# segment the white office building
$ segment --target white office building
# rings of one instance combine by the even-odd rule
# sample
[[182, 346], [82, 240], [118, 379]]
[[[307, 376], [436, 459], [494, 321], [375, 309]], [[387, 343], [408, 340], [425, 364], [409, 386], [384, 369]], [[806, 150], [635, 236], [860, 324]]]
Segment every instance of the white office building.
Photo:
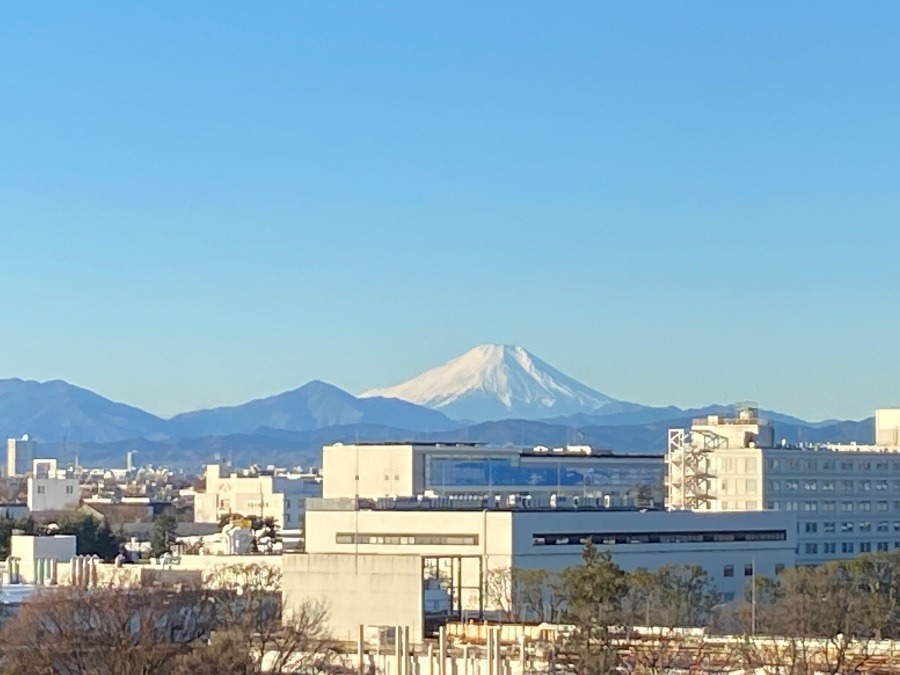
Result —
[[195, 523], [216, 523], [221, 517], [231, 514], [239, 514], [246, 517], [274, 518], [278, 528], [292, 530], [302, 526], [306, 498], [322, 496], [321, 476], [314, 473], [293, 473], [285, 471], [257, 471], [233, 472], [223, 475], [219, 464], [206, 465], [206, 481], [205, 492], [198, 492], [194, 499]]
[[485, 496], [505, 500], [510, 497], [527, 495], [546, 500], [552, 496], [589, 501], [612, 507], [634, 507], [661, 508], [664, 500], [663, 479], [666, 470], [662, 455], [638, 454], [616, 454], [582, 445], [575, 446], [520, 448], [493, 446], [477, 443], [367, 443], [326, 445], [323, 449], [324, 498], [354, 497], [375, 498], [396, 496], [429, 495], [440, 497]]
[[715, 416], [695, 420], [690, 430], [670, 429], [667, 457], [667, 502], [670, 509], [721, 512], [768, 510], [793, 514], [797, 517], [798, 564], [812, 564], [838, 558], [851, 558], [861, 553], [900, 550], [900, 447], [895, 443], [900, 425], [900, 410], [879, 410], [876, 414], [876, 441], [890, 441], [890, 444], [775, 444], [773, 427], [758, 416], [754, 408], [739, 410], [735, 418]]
[[36, 442], [26, 434], [19, 438], [7, 438], [7, 445], [5, 471], [7, 477], [24, 476], [32, 467], [32, 462], [36, 454]]

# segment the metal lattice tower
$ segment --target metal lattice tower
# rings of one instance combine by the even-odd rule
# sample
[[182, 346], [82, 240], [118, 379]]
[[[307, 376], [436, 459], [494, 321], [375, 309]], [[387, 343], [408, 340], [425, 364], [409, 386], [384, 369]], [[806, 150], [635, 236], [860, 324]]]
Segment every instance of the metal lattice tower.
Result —
[[714, 451], [727, 446], [727, 439], [708, 431], [677, 429], [669, 429], [666, 460], [667, 468], [667, 507], [671, 510], [710, 510], [714, 499], [713, 490], [714, 475], [710, 456]]

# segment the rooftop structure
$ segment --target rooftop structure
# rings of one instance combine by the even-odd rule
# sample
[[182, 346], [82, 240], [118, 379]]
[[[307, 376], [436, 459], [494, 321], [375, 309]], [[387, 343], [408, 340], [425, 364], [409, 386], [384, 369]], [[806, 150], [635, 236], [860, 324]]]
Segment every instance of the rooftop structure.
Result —
[[332, 498], [430, 495], [450, 497], [498, 497], [502, 500], [515, 495], [548, 498], [552, 495], [603, 500], [607, 506], [660, 507], [663, 502], [663, 477], [665, 468], [662, 456], [645, 454], [616, 454], [583, 446], [518, 448], [469, 443], [398, 443], [333, 444], [323, 447], [324, 497]]

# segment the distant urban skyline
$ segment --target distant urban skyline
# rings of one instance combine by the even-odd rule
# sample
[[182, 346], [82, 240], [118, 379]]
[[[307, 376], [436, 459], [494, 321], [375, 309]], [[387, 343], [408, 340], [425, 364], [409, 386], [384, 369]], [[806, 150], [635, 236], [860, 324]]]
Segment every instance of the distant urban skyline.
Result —
[[6, 324], [0, 348], [0, 378], [61, 379], [160, 415], [247, 401], [321, 379], [353, 392], [396, 384], [484, 342], [519, 344], [579, 381], [611, 397], [651, 405], [695, 406], [746, 399], [807, 419], [867, 417], [877, 406], [900, 405], [900, 314], [892, 302], [900, 204], [895, 183], [900, 171], [900, 93], [892, 85], [900, 52], [894, 33], [900, 14], [897, 3], [644, 3], [501, 7], [477, 3], [315, 4], [248, 7], [225, 1], [214, 6], [26, 4], [4, 8], [0, 45], [6, 105], [0, 108], [0, 300]]

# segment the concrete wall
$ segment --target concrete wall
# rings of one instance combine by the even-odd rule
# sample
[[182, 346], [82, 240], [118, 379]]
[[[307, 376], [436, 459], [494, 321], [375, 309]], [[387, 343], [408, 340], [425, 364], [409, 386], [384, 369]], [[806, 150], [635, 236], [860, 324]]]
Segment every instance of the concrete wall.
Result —
[[875, 415], [875, 444], [882, 446], [900, 446], [900, 408], [881, 408], [876, 410]]
[[323, 446], [323, 498], [351, 498], [357, 495], [364, 498], [376, 498], [392, 496], [412, 496], [422, 492], [422, 460], [414, 461], [414, 446], [407, 444], [383, 445], [372, 446], [351, 444], [336, 444]]
[[359, 625], [376, 626], [409, 625], [413, 642], [420, 642], [423, 634], [422, 597], [422, 561], [418, 555], [372, 555], [292, 553], [284, 555], [283, 608], [286, 619], [306, 602], [323, 602], [327, 606], [329, 627], [334, 639], [351, 641], [356, 639]]
[[19, 559], [19, 569], [20, 579], [25, 583], [35, 583], [35, 559], [50, 558], [58, 560], [60, 570], [76, 555], [76, 537], [72, 535], [39, 536], [27, 535], [12, 535], [10, 543], [10, 556]]
[[28, 477], [27, 482], [27, 500], [28, 508], [32, 511], [62, 511], [76, 509], [79, 505], [81, 497], [80, 483], [78, 479], [70, 478], [40, 478]]

